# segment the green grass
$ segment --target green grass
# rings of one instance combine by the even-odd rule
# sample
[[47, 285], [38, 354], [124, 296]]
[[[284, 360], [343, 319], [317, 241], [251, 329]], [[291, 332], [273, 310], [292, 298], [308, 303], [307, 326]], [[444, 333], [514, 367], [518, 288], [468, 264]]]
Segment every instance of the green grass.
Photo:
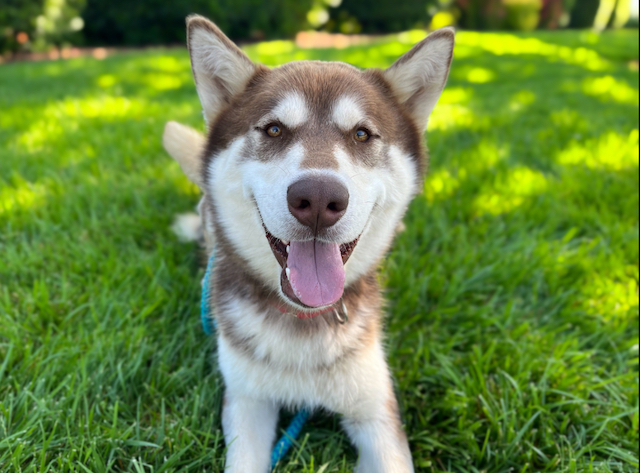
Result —
[[[388, 351], [418, 472], [638, 472], [638, 32], [613, 33], [460, 34], [450, 84], [430, 123], [431, 176], [405, 219], [407, 226], [380, 272], [388, 295]], [[222, 386], [198, 319], [200, 269], [195, 246], [179, 244], [169, 229], [173, 216], [194, 207], [198, 194], [159, 145], [164, 122], [172, 118], [201, 128], [201, 115], [184, 50], [120, 54], [101, 61], [91, 59], [0, 65], [0, 472], [222, 472], [224, 451], [219, 418]], [[316, 417], [309, 423], [283, 472], [349, 472], [357, 459], [334, 417]], [[385, 67], [421, 36], [415, 33], [343, 50], [299, 50], [286, 41], [248, 46], [251, 56], [270, 65], [302, 58], [345, 60], [366, 67]]]

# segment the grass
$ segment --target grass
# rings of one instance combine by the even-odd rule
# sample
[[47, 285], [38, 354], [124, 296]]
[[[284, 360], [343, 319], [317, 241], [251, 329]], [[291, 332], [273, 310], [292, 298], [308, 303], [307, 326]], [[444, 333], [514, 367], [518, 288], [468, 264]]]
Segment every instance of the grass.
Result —
[[[380, 273], [388, 294], [388, 350], [418, 472], [638, 472], [638, 31], [613, 33], [460, 34], [451, 82], [430, 123], [431, 172], [423, 194], [414, 201], [406, 218], [407, 230], [398, 238]], [[222, 386], [198, 319], [200, 269], [195, 246], [180, 244], [168, 229], [174, 215], [194, 207], [198, 194], [160, 147], [162, 124], [172, 118], [201, 128], [201, 115], [184, 50], [159, 50], [61, 62], [23, 63], [0, 65], [0, 472], [222, 472], [224, 451], [219, 418]], [[357, 459], [334, 417], [316, 417], [308, 424], [282, 472], [349, 472]], [[366, 67], [385, 67], [422, 35], [415, 32], [344, 50], [299, 50], [290, 42], [261, 43], [247, 48], [252, 57], [271, 65], [302, 58], [344, 60]]]

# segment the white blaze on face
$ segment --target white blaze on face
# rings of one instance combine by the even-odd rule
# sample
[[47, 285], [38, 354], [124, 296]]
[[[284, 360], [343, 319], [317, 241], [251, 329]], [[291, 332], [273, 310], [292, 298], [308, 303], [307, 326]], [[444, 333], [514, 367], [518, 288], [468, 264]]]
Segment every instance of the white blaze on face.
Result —
[[357, 101], [353, 96], [346, 96], [339, 99], [334, 105], [332, 111], [332, 120], [341, 130], [346, 131], [352, 130], [354, 128], [364, 120], [365, 115]]
[[301, 94], [293, 92], [286, 95], [273, 110], [271, 115], [273, 118], [289, 128], [295, 128], [307, 122], [309, 118], [309, 110], [305, 100]]
[[[243, 150], [256, 148], [245, 144], [263, 139], [261, 132], [253, 130], [234, 142], [211, 161], [211, 181], [207, 183], [216, 203], [216, 212], [223, 230], [238, 252], [273, 290], [280, 289], [280, 275], [282, 270], [264, 236], [262, 222], [275, 237], [287, 242], [294, 240], [302, 226], [289, 211], [287, 199], [288, 187], [302, 179], [326, 176], [338, 180], [348, 188], [349, 204], [343, 217], [331, 228], [326, 237], [336, 244], [349, 243], [359, 238], [359, 242], [346, 266], [345, 284], [349, 285], [371, 269], [387, 248], [399, 219], [415, 192], [416, 170], [413, 160], [395, 146], [385, 147], [382, 138], [366, 145], [372, 159], [366, 164], [348, 152], [349, 146], [340, 139], [326, 145], [333, 147], [333, 153], [338, 164], [337, 169], [310, 169], [302, 166], [305, 156], [304, 140], [296, 140], [280, 155], [268, 161], [260, 160], [258, 156], [245, 156]], [[301, 94], [289, 93], [258, 124], [267, 126], [266, 120], [277, 120], [286, 127], [294, 128], [316, 118]], [[346, 96], [336, 100], [331, 109], [330, 120], [345, 132], [370, 121], [353, 96]]]

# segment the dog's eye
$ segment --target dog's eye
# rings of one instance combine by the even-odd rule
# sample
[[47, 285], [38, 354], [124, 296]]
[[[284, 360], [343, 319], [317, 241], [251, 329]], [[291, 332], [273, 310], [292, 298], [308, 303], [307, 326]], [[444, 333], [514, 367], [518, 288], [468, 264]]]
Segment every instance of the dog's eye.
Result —
[[282, 129], [277, 125], [271, 125], [267, 127], [266, 132], [269, 136], [273, 137], [277, 137], [281, 135], [282, 133]]
[[358, 129], [355, 133], [354, 137], [357, 141], [361, 142], [365, 142], [369, 140], [370, 136], [368, 132], [362, 129]]

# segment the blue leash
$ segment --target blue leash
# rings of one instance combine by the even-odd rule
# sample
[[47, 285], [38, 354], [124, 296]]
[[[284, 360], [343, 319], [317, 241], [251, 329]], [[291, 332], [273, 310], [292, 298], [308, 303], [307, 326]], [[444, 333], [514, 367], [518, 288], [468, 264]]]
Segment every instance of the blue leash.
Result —
[[[295, 440], [299, 435], [304, 425], [309, 417], [309, 411], [303, 409], [297, 413], [282, 437], [276, 444], [271, 455], [271, 467], [273, 471], [276, 466], [286, 455], [293, 445]], [[210, 297], [209, 290], [210, 277], [215, 265], [215, 250], [209, 259], [202, 285], [201, 310], [201, 320], [204, 331], [206, 335], [213, 335], [217, 326], [216, 320], [211, 317]]]

